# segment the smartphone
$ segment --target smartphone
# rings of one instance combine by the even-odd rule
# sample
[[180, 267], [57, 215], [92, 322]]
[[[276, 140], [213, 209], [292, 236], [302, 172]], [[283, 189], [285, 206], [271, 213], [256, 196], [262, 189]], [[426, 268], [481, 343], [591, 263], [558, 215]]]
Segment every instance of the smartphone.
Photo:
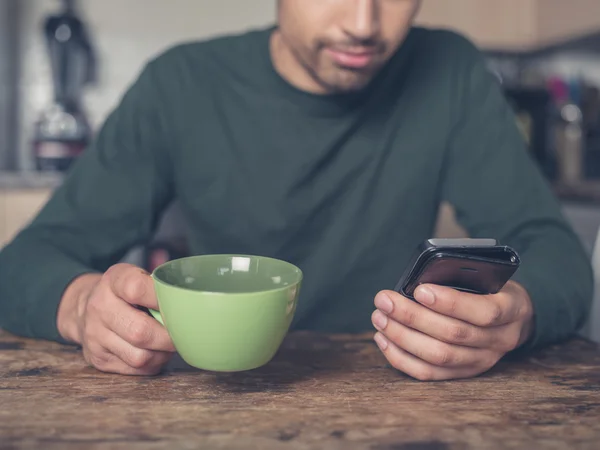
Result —
[[420, 284], [433, 284], [445, 286], [461, 291], [478, 294], [496, 294], [508, 282], [520, 265], [520, 258], [516, 251], [509, 246], [501, 245], [494, 239], [429, 239], [420, 245], [415, 252], [405, 272], [397, 284], [395, 290], [404, 296], [414, 300], [414, 291]]

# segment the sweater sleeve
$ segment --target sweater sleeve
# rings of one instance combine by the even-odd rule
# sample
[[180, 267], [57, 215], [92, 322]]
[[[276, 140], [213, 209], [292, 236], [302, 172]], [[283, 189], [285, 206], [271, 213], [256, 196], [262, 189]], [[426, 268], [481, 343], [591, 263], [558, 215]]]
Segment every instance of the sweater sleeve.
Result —
[[71, 168], [64, 181], [38, 215], [0, 253], [0, 327], [17, 335], [63, 342], [56, 328], [56, 314], [63, 292], [73, 279], [84, 273], [102, 272], [122, 258], [130, 248], [151, 238], [161, 212], [167, 205], [172, 195], [165, 135], [166, 127], [165, 118], [159, 114], [158, 87], [149, 64], [107, 119], [94, 141]]
[[442, 188], [442, 198], [454, 206], [458, 220], [472, 237], [491, 237], [515, 248], [521, 256], [522, 264], [513, 279], [523, 285], [530, 295], [534, 307], [535, 325], [534, 336], [522, 348], [527, 349], [547, 345], [567, 338], [581, 326], [590, 307], [593, 293], [593, 277], [589, 258], [581, 242], [565, 219], [549, 185], [533, 160], [516, 124], [516, 117], [505, 99], [500, 86], [486, 67], [484, 57], [468, 43], [463, 54], [467, 56], [459, 75], [455, 120], [448, 148]]

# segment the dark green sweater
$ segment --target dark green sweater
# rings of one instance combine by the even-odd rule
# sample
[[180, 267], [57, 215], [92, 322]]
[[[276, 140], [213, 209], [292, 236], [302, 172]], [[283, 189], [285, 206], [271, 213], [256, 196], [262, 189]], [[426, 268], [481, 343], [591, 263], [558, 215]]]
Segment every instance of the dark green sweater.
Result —
[[269, 29], [177, 46], [150, 62], [44, 209], [0, 254], [0, 326], [17, 334], [60, 341], [55, 322], [57, 306], [67, 284], [78, 274], [102, 270], [119, 261], [131, 247], [150, 240], [163, 209], [176, 198], [180, 203], [191, 231], [190, 242], [192, 253], [237, 253], [266, 255], [292, 261], [306, 273], [293, 328], [340, 332], [370, 330], [374, 296], [379, 290], [393, 288], [418, 243], [432, 236], [440, 202], [446, 200], [455, 206], [460, 223], [475, 237], [494, 237], [520, 251], [523, 263], [515, 278], [528, 289], [536, 308], [536, 335], [530, 344], [546, 344], [569, 336], [582, 322], [592, 297], [592, 277], [587, 255], [559, 212], [559, 207], [530, 157], [499, 86], [488, 72], [483, 58], [471, 44], [454, 33], [415, 28], [392, 60], [366, 91], [350, 95], [320, 96], [298, 91], [279, 76], [272, 65], [268, 47]]

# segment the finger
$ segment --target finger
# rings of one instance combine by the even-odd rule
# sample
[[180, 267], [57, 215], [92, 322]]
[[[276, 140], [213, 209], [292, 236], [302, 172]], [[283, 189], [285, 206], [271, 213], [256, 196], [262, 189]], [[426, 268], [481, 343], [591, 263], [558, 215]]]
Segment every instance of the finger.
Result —
[[143, 306], [149, 308], [158, 309], [158, 304], [152, 279], [145, 270], [130, 264], [119, 264], [110, 268], [106, 273], [109, 279], [112, 292], [120, 298], [133, 305]]
[[499, 329], [494, 328], [484, 329], [457, 319], [452, 318], [431, 310], [393, 291], [382, 291], [375, 297], [375, 306], [393, 320], [410, 328], [417, 330], [438, 340], [451, 344], [479, 348], [493, 347], [494, 343], [498, 341]]
[[463, 292], [445, 286], [431, 285], [420, 285], [415, 292], [415, 299], [421, 304], [444, 315], [464, 321], [480, 327], [489, 327], [507, 324], [515, 320], [518, 313], [517, 303], [513, 296], [502, 293], [491, 295], [482, 295]]
[[176, 352], [175, 348], [168, 332], [164, 326], [144, 312], [137, 309], [118, 298], [113, 297], [111, 301], [106, 301], [106, 311], [102, 315], [104, 325], [134, 347], [147, 350], [170, 352]]
[[463, 367], [467, 366], [492, 367], [498, 360], [500, 355], [490, 350], [467, 347], [445, 343], [390, 319], [377, 309], [373, 314], [372, 319], [375, 328], [399, 348], [426, 362], [439, 367]]
[[420, 381], [438, 381], [465, 378], [470, 378], [483, 373], [483, 370], [473, 367], [460, 367], [454, 368], [438, 367], [426, 362], [399, 348], [392, 343], [382, 334], [378, 332], [374, 338], [378, 346], [390, 364], [396, 369]]
[[91, 344], [83, 347], [83, 353], [85, 361], [91, 366], [102, 372], [126, 375], [131, 375], [144, 376], [155, 375], [160, 372], [161, 367], [151, 367], [149, 366], [138, 369], [130, 366], [114, 354], [97, 344]]
[[117, 357], [131, 368], [142, 371], [144, 373], [157, 373], [171, 358], [173, 353], [169, 352], [153, 351], [135, 347], [113, 332], [109, 332], [104, 338], [103, 342], [101, 343], [106, 350]]

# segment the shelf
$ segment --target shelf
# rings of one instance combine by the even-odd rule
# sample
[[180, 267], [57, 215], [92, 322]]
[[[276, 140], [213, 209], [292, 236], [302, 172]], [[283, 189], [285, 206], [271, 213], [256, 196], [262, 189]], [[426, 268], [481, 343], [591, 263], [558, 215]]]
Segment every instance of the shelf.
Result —
[[0, 172], [0, 189], [4, 190], [39, 189], [51, 189], [55, 188], [61, 184], [64, 177], [64, 175], [51, 173], [29, 172]]

